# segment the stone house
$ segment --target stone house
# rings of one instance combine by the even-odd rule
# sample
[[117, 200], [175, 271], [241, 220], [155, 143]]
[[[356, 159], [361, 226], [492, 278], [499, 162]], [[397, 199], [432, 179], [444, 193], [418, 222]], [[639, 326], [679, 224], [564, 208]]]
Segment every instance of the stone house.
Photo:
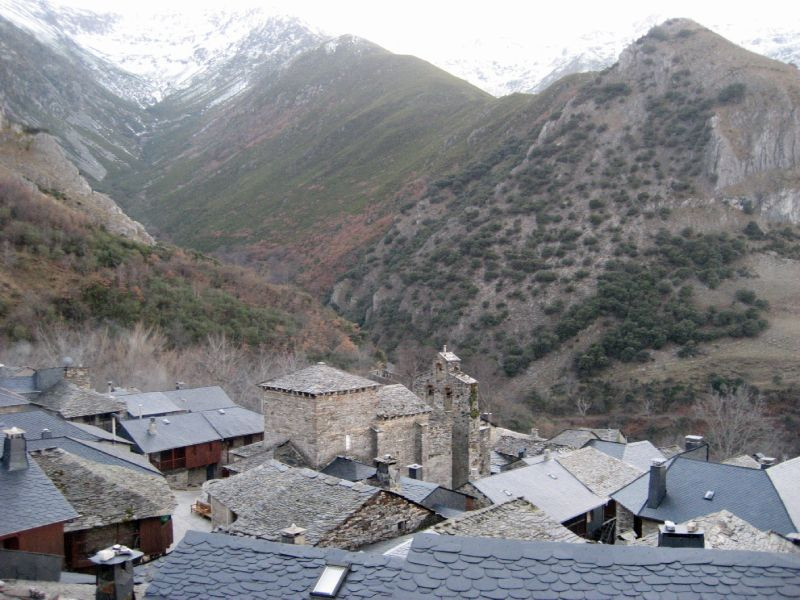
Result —
[[138, 468], [99, 463], [72, 454], [60, 448], [32, 451], [31, 456], [68, 501], [81, 515], [64, 525], [65, 562], [68, 569], [94, 571], [94, 566], [89, 558], [99, 550], [117, 544], [138, 549], [151, 557], [163, 555], [173, 540], [171, 515], [175, 506], [174, 498], [163, 476], [144, 472]]
[[234, 474], [241, 473], [275, 459], [289, 466], [300, 467], [308, 467], [302, 455], [287, 438], [279, 437], [272, 437], [257, 442], [237, 447], [229, 452], [230, 460], [222, 469], [221, 477], [226, 477]]
[[64, 524], [80, 516], [36, 462], [29, 458], [24, 430], [13, 427], [3, 430], [3, 452], [0, 464], [0, 548], [64, 556]]
[[364, 484], [339, 479], [305, 468], [293, 468], [276, 461], [270, 461], [240, 474], [223, 479], [207, 482], [203, 487], [211, 505], [213, 526], [231, 534], [251, 536], [269, 540], [282, 540], [282, 531], [293, 526], [303, 529], [304, 543], [314, 546], [330, 546], [353, 549], [416, 531], [440, 520], [433, 511], [390, 491]]
[[346, 456], [366, 464], [389, 455], [395, 462], [395, 470], [413, 464], [421, 466], [421, 478], [452, 488], [489, 473], [488, 429], [481, 426], [476, 381], [461, 371], [459, 358], [446, 350], [436, 355], [431, 373], [422, 380], [415, 394], [400, 384], [386, 385], [333, 368], [323, 363], [262, 383], [265, 429], [276, 437], [284, 437], [292, 442], [313, 469], [323, 469], [338, 456]]
[[[798, 503], [797, 475], [800, 471], [792, 468], [794, 461], [800, 466], [799, 460], [787, 461], [784, 473], [779, 470], [772, 477], [769, 472], [780, 465], [766, 469], [759, 469], [697, 460], [681, 454], [667, 460], [655, 459], [647, 472], [611, 495], [618, 505], [618, 529], [622, 532], [631, 531], [639, 538], [658, 532], [659, 525], [667, 521], [679, 523], [699, 518], [710, 513], [725, 510], [762, 531], [773, 531], [784, 535], [800, 531], [800, 511], [796, 510]], [[791, 472], [795, 477], [784, 477]], [[695, 450], [689, 450], [690, 457]]]

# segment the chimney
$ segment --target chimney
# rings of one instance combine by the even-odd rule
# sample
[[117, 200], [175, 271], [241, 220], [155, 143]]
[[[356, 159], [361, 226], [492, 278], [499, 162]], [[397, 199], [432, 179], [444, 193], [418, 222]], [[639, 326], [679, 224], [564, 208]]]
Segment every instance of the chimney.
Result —
[[175, 389], [177, 390], [181, 390], [183, 385], [185, 385], [184, 382], [179, 381], [175, 383]]
[[423, 480], [423, 466], [415, 463], [407, 466], [409, 478], [417, 480]]
[[95, 599], [100, 600], [134, 600], [134, 578], [133, 561], [143, 556], [142, 552], [118, 544], [98, 552], [89, 560], [96, 565], [96, 592]]
[[535, 440], [540, 438], [539, 437], [539, 429], [535, 427], [532, 427], [530, 431], [530, 437]]
[[648, 496], [646, 506], [649, 508], [657, 508], [665, 497], [667, 489], [666, 484], [667, 467], [665, 459], [655, 458], [651, 460], [649, 480]]
[[762, 470], [767, 469], [777, 463], [777, 459], [773, 457], [762, 456], [757, 460], [760, 464]]
[[109, 380], [108, 382], [107, 380], [107, 392], [110, 394], [115, 391], [114, 390], [113, 382]]
[[518, 459], [522, 459], [526, 457], [527, 451], [525, 448], [522, 448], [517, 451], [517, 455]]
[[151, 416], [150, 421], [148, 426], [147, 433], [150, 435], [156, 435], [157, 431], [156, 418]]
[[25, 431], [17, 427], [13, 427], [2, 431], [5, 436], [3, 443], [2, 469], [8, 471], [16, 471], [23, 470], [28, 468], [28, 461], [26, 440], [24, 436]]
[[47, 428], [43, 428], [41, 431], [41, 439], [49, 439], [53, 438], [52, 431]]
[[389, 487], [391, 484], [392, 475], [391, 474], [391, 467], [396, 464], [396, 460], [387, 454], [383, 458], [379, 457], [373, 460], [377, 470], [376, 477], [378, 484], [382, 487]]
[[71, 361], [71, 359], [64, 359], [65, 364], [63, 368], [64, 372], [64, 379], [69, 382], [83, 389], [91, 390], [90, 372], [89, 368], [81, 366], [74, 366]]
[[699, 435], [686, 435], [685, 438], [685, 443], [684, 447], [686, 451], [694, 450], [705, 445], [704, 437]]
[[292, 522], [291, 526], [280, 531], [281, 538], [281, 542], [286, 544], [301, 545], [305, 545], [305, 536], [307, 529], [302, 528], [293, 523]]
[[658, 547], [689, 548], [704, 548], [704, 534], [703, 530], [698, 528], [696, 522], [690, 522], [686, 525], [677, 525], [670, 521], [666, 521], [664, 524], [659, 526], [658, 543]]

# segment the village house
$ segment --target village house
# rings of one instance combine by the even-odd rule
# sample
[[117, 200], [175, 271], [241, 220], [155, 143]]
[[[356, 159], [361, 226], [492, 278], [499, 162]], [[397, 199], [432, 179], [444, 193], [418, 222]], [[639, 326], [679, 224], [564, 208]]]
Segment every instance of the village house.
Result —
[[[688, 540], [692, 539], [698, 547], [722, 550], [744, 550], [749, 551], [800, 554], [800, 547], [775, 532], [760, 530], [726, 510], [717, 512], [675, 525], [678, 532], [680, 536], [679, 544], [686, 545]], [[644, 546], [657, 546], [665, 544], [663, 525], [659, 530], [633, 542], [633, 545]]]
[[426, 534], [416, 534], [405, 558], [348, 552], [339, 549], [294, 545], [208, 533], [189, 532], [154, 575], [145, 597], [155, 600], [185, 600], [242, 597], [273, 599], [319, 597], [344, 599], [367, 598], [569, 598], [669, 597], [685, 599], [743, 597], [787, 598], [800, 591], [800, 558], [793, 555], [756, 552], [730, 552], [690, 548], [642, 548], [573, 543], [539, 542]]
[[[207, 407], [221, 404], [218, 396], [210, 397], [202, 392], [196, 402], [186, 402], [183, 410], [195, 407], [199, 412], [171, 412], [159, 417], [139, 418], [121, 421], [119, 425], [122, 434], [133, 442], [137, 452], [147, 455], [152, 464], [164, 473], [172, 486], [179, 487], [199, 485], [222, 474], [222, 468], [234, 459], [232, 452], [236, 449], [262, 440], [264, 423], [261, 415], [233, 404], [213, 409]], [[184, 393], [194, 390], [179, 390]]]
[[18, 393], [0, 387], [0, 415], [10, 413], [26, 411], [30, 406], [30, 402]]
[[[614, 493], [612, 497], [618, 504], [618, 528], [620, 532], [633, 531], [637, 538], [657, 532], [659, 525], [667, 521], [681, 523], [715, 512], [726, 510], [762, 531], [773, 531], [786, 535], [800, 530], [797, 510], [797, 458], [771, 477], [769, 472], [778, 466], [758, 470], [740, 466], [709, 462], [678, 455], [668, 460], [654, 459], [648, 472]], [[789, 506], [793, 508], [793, 515], [788, 512]]]
[[591, 538], [598, 534], [606, 520], [605, 507], [608, 503], [608, 498], [594, 493], [588, 488], [556, 459], [556, 453], [549, 453], [525, 460], [533, 463], [526, 466], [504, 472], [472, 482], [462, 490], [484, 498], [491, 503], [497, 504], [521, 497], [545, 512], [548, 516], [577, 535], [587, 538]]
[[64, 524], [80, 516], [36, 462], [29, 458], [24, 430], [12, 426], [3, 430], [3, 452], [0, 464], [0, 548], [5, 549], [64, 556]]
[[229, 533], [257, 537], [270, 540], [280, 540], [288, 535], [302, 535], [302, 543], [353, 549], [415, 531], [440, 520], [432, 510], [390, 491], [361, 483], [334, 478], [306, 468], [293, 468], [276, 461], [271, 461], [229, 478], [207, 482], [203, 487], [211, 505], [213, 526]]
[[152, 416], [165, 416], [170, 414], [188, 412], [201, 412], [211, 410], [225, 409], [237, 406], [220, 386], [209, 386], [194, 388], [184, 388], [178, 384], [175, 389], [171, 390], [148, 392], [136, 392], [125, 390], [115, 391], [110, 394], [125, 403], [127, 413], [132, 418], [144, 418]]
[[416, 394], [399, 384], [385, 385], [319, 363], [293, 373], [262, 383], [265, 429], [272, 435], [290, 440], [313, 469], [323, 469], [338, 456], [347, 456], [368, 465], [389, 454], [395, 461], [395, 471], [412, 464], [421, 466], [421, 478], [454, 489], [468, 481], [489, 474], [488, 428], [481, 425], [477, 394], [477, 381], [462, 372], [459, 357], [446, 349], [435, 356], [431, 373], [420, 379]]
[[287, 438], [274, 436], [263, 440], [234, 448], [229, 452], [230, 460], [222, 469], [222, 478], [230, 475], [243, 472], [272, 460], [277, 460], [289, 466], [302, 467], [307, 467], [304, 457]]
[[60, 448], [32, 451], [31, 456], [80, 516], [64, 525], [65, 565], [70, 570], [94, 572], [94, 564], [88, 559], [101, 549], [118, 544], [138, 549], [151, 558], [164, 554], [173, 540], [171, 515], [175, 506], [174, 498], [164, 478], [159, 474], [144, 472], [133, 466], [123, 466], [99, 463], [72, 454]]

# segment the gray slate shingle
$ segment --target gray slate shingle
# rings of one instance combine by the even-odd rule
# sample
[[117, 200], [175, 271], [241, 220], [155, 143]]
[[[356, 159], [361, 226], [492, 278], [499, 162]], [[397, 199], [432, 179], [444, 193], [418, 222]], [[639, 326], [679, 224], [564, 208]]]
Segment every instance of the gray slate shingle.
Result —
[[208, 386], [206, 387], [192, 388], [176, 390], [171, 390], [160, 392], [165, 396], [172, 401], [179, 407], [192, 412], [199, 412], [210, 410], [222, 409], [237, 406], [220, 386]]
[[29, 456], [27, 469], [8, 472], [0, 466], [0, 536], [6, 535], [69, 520], [78, 517], [78, 514], [34, 460]]
[[382, 385], [373, 381], [329, 366], [321, 362], [303, 369], [259, 384], [264, 389], [299, 393], [313, 395], [320, 395], [378, 387]]
[[69, 453], [60, 448], [31, 452], [32, 457], [75, 509], [80, 513], [80, 517], [65, 525], [65, 531], [75, 531], [135, 520], [172, 514], [175, 504], [174, 498], [166, 481], [161, 475], [147, 474], [119, 466], [97, 463]]
[[259, 413], [237, 406], [232, 407], [202, 411], [201, 413], [216, 431], [222, 439], [228, 439], [241, 436], [255, 434], [264, 432], [264, 417]]
[[765, 471], [786, 508], [789, 515], [793, 522], [795, 532], [800, 532], [800, 456], [771, 467]]
[[744, 597], [791, 597], [800, 591], [800, 559], [788, 555], [696, 549], [650, 548], [550, 542], [531, 542], [418, 534], [414, 539], [404, 568], [395, 580], [394, 598], [533, 598], [588, 598], [651, 597], [710, 598], [716, 592], [720, 598]]
[[427, 405], [414, 393], [402, 384], [393, 384], [381, 387], [378, 391], [378, 407], [376, 413], [378, 417], [389, 418], [429, 413], [432, 409]]
[[78, 439], [93, 440], [101, 439], [98, 435], [93, 435], [86, 430], [57, 416], [40, 409], [36, 409], [18, 413], [0, 414], [0, 430], [12, 427], [18, 427], [26, 432], [25, 436], [27, 440], [37, 440], [41, 438], [42, 429], [49, 429], [53, 437], [73, 437]]
[[261, 465], [229, 478], [205, 482], [203, 489], [237, 515], [237, 519], [225, 529], [229, 532], [272, 540], [280, 539], [280, 531], [293, 523], [308, 530], [306, 534], [306, 542], [313, 545], [338, 526], [372, 497], [381, 492], [380, 488], [330, 477], [309, 469], [289, 467], [275, 460], [271, 460]]
[[223, 439], [211, 425], [202, 413], [184, 413], [168, 415], [164, 417], [156, 417], [156, 432], [154, 436], [148, 433], [150, 418], [138, 419], [131, 419], [120, 422], [120, 426], [143, 452], [147, 454], [214, 441]]
[[72, 454], [97, 463], [120, 466], [147, 474], [161, 475], [160, 471], [154, 466], [142, 455], [132, 452], [129, 445], [120, 444], [112, 445], [105, 442], [96, 442], [88, 440], [81, 440], [74, 438], [61, 437], [28, 441], [28, 450], [39, 450], [55, 448], [60, 448]]
[[346, 457], [338, 456], [325, 467], [321, 472], [326, 475], [355, 482], [365, 480], [375, 476], [377, 471], [376, 467], [370, 466], [355, 460]]
[[394, 580], [401, 568], [403, 560], [376, 555], [352, 553], [332, 548], [318, 548], [307, 546], [289, 546], [262, 540], [190, 531], [183, 540], [158, 568], [145, 596], [155, 600], [196, 600], [212, 598], [236, 598], [240, 600], [306, 598], [328, 563], [349, 563], [350, 570], [337, 597], [341, 599], [387, 598]]
[[60, 382], [36, 398], [33, 403], [55, 412], [66, 419], [120, 412], [125, 410], [125, 403], [109, 396], [90, 389], [86, 389], [67, 381]]
[[595, 494], [602, 497], [606, 497], [638, 478], [644, 471], [591, 447], [585, 447], [557, 458], [558, 462]]
[[29, 405], [29, 401], [16, 392], [6, 388], [0, 387], [0, 408], [5, 408]]
[[[768, 475], [769, 471], [689, 459], [678, 456], [670, 460], [666, 473], [667, 491], [665, 498], [657, 508], [647, 508], [646, 503], [648, 492], [649, 474], [647, 473], [612, 495], [614, 499], [636, 515], [653, 520], [661, 521], [670, 520], [677, 523], [684, 522], [714, 512], [725, 509], [763, 531], [771, 530], [782, 534], [793, 533], [796, 529], [781, 498]], [[707, 500], [703, 497], [707, 491], [714, 491], [713, 499]], [[792, 488], [796, 496], [796, 485]]]

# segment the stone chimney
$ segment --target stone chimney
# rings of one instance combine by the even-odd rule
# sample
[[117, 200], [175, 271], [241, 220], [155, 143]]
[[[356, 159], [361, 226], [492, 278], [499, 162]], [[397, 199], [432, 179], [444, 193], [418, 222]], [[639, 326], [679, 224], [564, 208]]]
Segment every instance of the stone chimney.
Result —
[[111, 394], [114, 390], [113, 381], [109, 380], [108, 382], [107, 380], [107, 393]]
[[658, 547], [691, 548], [704, 548], [704, 534], [703, 530], [698, 528], [696, 522], [690, 522], [684, 526], [676, 524], [668, 520], [664, 524], [659, 526]]
[[6, 471], [16, 471], [28, 469], [28, 460], [26, 439], [24, 438], [25, 431], [17, 427], [13, 427], [2, 431], [5, 436], [3, 443], [2, 469]]
[[156, 418], [151, 416], [150, 421], [148, 426], [147, 433], [150, 435], [156, 435], [157, 433], [157, 429]]
[[390, 487], [392, 482], [392, 475], [391, 468], [398, 462], [388, 454], [383, 457], [378, 457], [373, 460], [377, 470], [376, 477], [378, 484], [382, 487]]
[[408, 472], [408, 477], [412, 479], [419, 480], [423, 480], [423, 466], [415, 463], [407, 466]]
[[98, 552], [89, 560], [96, 565], [96, 581], [97, 585], [95, 599], [100, 600], [134, 600], [134, 578], [133, 561], [141, 557], [143, 553], [118, 544]]
[[[91, 390], [90, 371], [89, 367], [75, 366], [71, 364], [65, 364], [63, 368], [64, 372], [64, 379], [69, 382], [83, 389]], [[65, 360], [65, 363], [71, 362]]]
[[663, 500], [667, 491], [667, 485], [666, 481], [667, 469], [666, 460], [661, 458], [655, 458], [651, 460], [649, 479], [648, 495], [646, 506], [649, 508], [657, 508]]
[[762, 470], [768, 469], [769, 467], [773, 466], [777, 463], [777, 459], [773, 457], [763, 456], [758, 458], [758, 461]]
[[307, 529], [302, 528], [293, 523], [290, 526], [280, 531], [281, 538], [281, 542], [286, 544], [301, 545], [305, 545], [305, 536]]
[[704, 437], [700, 435], [686, 435], [685, 438], [685, 442], [684, 447], [685, 451], [694, 450], [705, 445]]

